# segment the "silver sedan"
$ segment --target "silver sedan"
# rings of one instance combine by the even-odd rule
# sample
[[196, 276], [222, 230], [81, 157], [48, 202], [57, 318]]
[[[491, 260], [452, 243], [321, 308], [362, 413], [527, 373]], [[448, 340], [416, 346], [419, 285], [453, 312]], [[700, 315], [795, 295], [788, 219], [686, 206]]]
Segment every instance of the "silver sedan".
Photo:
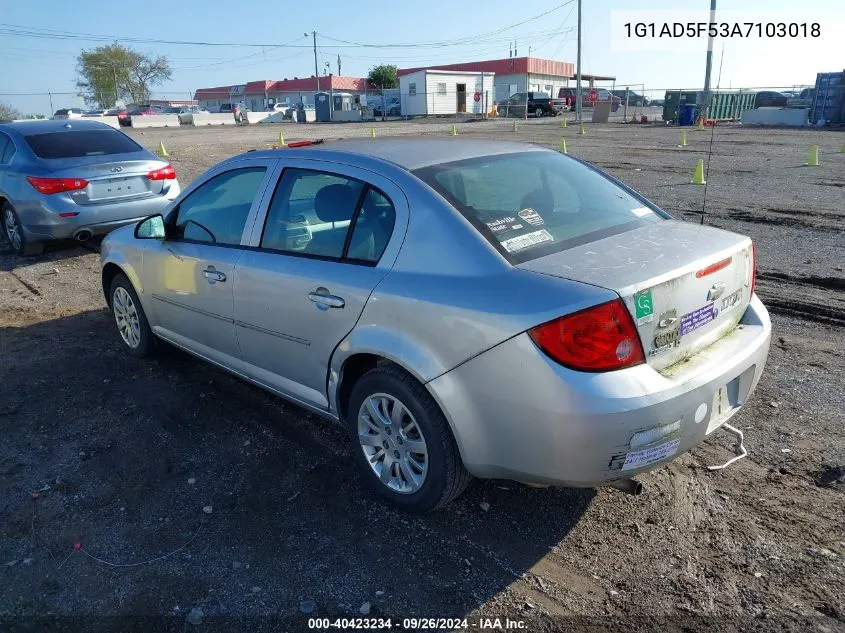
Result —
[[633, 191], [589, 165], [555, 151], [519, 143], [407, 138], [342, 142], [244, 154], [221, 163], [194, 182], [165, 213], [109, 234], [102, 247], [102, 285], [127, 352], [140, 358], [153, 352], [159, 338], [346, 427], [364, 480], [391, 502], [415, 512], [436, 509], [461, 493], [471, 477], [506, 478], [534, 484], [574, 486], [617, 485], [679, 456], [725, 424], [750, 397], [767, 360], [770, 336], [769, 314], [754, 293], [755, 253], [749, 237], [677, 221]]
[[51, 240], [74, 238], [84, 241], [93, 236], [127, 224], [134, 224], [150, 214], [163, 211], [180, 192], [175, 170], [168, 162], [157, 157], [121, 132], [101, 122], [82, 118], [69, 120], [20, 122], [0, 126], [0, 221], [7, 238], [20, 256], [40, 253], [45, 243]]

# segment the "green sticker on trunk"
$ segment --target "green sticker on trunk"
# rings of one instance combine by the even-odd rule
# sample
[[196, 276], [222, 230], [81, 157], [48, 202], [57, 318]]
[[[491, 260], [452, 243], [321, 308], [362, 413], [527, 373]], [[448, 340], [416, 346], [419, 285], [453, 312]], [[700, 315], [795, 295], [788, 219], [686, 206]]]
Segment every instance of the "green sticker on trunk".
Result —
[[634, 296], [635, 310], [636, 318], [638, 324], [649, 322], [653, 317], [653, 303], [651, 290], [646, 290], [646, 291], [639, 293]]

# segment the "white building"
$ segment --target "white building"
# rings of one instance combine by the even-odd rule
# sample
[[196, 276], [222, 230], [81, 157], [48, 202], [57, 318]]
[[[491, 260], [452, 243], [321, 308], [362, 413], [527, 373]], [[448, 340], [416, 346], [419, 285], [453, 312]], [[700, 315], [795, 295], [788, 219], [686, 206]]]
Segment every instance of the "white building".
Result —
[[[553, 97], [557, 97], [560, 89], [574, 86], [575, 68], [573, 63], [532, 57], [510, 57], [510, 58], [442, 65], [429, 68], [430, 73], [434, 67], [439, 71], [479, 73], [495, 76], [494, 87], [491, 93], [488, 111], [492, 108], [493, 103], [503, 101], [515, 94], [527, 91], [544, 92]], [[592, 87], [595, 81], [613, 81], [614, 77], [606, 77], [582, 75], [582, 82], [585, 87]], [[421, 68], [399, 69], [400, 85], [403, 77], [414, 74], [426, 69]]]
[[401, 111], [403, 116], [438, 115], [446, 115], [464, 113], [480, 115], [491, 111], [494, 98], [494, 73], [459, 71], [449, 71], [430, 69], [422, 69], [399, 75], [400, 85]]

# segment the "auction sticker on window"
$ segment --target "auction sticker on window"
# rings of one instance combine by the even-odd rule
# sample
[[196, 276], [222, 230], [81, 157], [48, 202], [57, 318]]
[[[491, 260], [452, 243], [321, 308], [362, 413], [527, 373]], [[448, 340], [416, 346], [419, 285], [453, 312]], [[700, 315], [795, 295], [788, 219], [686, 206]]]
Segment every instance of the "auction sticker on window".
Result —
[[553, 236], [546, 230], [540, 230], [508, 239], [501, 242], [502, 247], [509, 253], [513, 253], [538, 244], [553, 241]]
[[680, 446], [680, 439], [675, 439], [665, 443], [643, 450], [630, 452], [625, 456], [625, 460], [622, 466], [623, 471], [644, 467], [665, 459], [675, 454]]
[[538, 226], [544, 224], [544, 220], [537, 211], [531, 208], [527, 208], [518, 212], [518, 216], [527, 223], [531, 225]]
[[517, 228], [511, 225], [517, 222], [516, 218], [511, 216], [498, 219], [492, 222], [488, 222], [487, 225], [493, 233], [496, 233]]

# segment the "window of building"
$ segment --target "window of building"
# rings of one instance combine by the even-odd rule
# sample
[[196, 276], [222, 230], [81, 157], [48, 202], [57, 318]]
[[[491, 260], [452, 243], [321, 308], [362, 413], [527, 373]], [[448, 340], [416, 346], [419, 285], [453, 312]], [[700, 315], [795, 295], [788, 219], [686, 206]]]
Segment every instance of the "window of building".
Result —
[[446, 95], [447, 93], [447, 85], [445, 82], [441, 82], [437, 84], [437, 93], [440, 95]]
[[410, 96], [414, 96], [417, 94], [416, 83], [409, 83], [408, 86], [408, 95]]

